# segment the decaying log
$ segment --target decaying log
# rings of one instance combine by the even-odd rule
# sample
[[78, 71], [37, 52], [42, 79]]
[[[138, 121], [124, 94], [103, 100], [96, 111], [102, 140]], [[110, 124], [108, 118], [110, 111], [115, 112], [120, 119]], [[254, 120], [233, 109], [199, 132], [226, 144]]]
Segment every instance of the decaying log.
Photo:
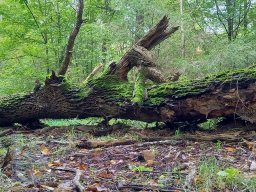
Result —
[[89, 140], [80, 141], [77, 145], [77, 147], [82, 148], [88, 149], [101, 148], [106, 148], [116, 146], [123, 146], [130, 145], [139, 147], [143, 147], [151, 145], [164, 145], [168, 144], [175, 145], [183, 143], [183, 141], [181, 140], [176, 140], [173, 138], [143, 138], [145, 139], [141, 139], [141, 141], [133, 140], [113, 141], [87, 141]]
[[156, 121], [163, 122], [169, 121], [172, 122], [205, 120], [208, 118], [237, 116], [253, 123], [256, 121], [255, 113], [256, 105], [256, 70], [246, 70], [230, 73], [210, 77], [202, 80], [196, 80], [188, 82], [182, 82], [180, 81], [162, 84], [148, 89], [148, 100], [141, 105], [135, 105], [131, 102], [133, 87], [130, 83], [121, 81], [115, 76], [111, 75], [98, 78], [93, 81], [86, 87], [77, 87], [70, 85], [64, 80], [60, 83], [53, 83], [47, 84], [38, 91], [34, 93], [13, 95], [0, 99], [0, 126], [6, 126], [15, 123], [25, 123], [39, 119], [46, 118], [84, 118], [93, 116], [115, 118], [132, 119], [150, 122]]
[[155, 67], [155, 64], [149, 51], [150, 50], [167, 38], [172, 34], [176, 32], [179, 28], [178, 26], [173, 27], [169, 28], [168, 18], [165, 15], [156, 25], [155, 27], [154, 27], [150, 30], [148, 32], [145, 36], [138, 40], [138, 41], [131, 49], [127, 51], [116, 66], [112, 67], [108, 74], [110, 74], [118, 76], [121, 80], [127, 80], [127, 75], [130, 70], [135, 66], [139, 66], [141, 65], [149, 67]]
[[[148, 99], [139, 105], [132, 102], [133, 84], [127, 81], [127, 74], [132, 67], [139, 65], [146, 67], [150, 66], [154, 66], [154, 62], [150, 59], [149, 50], [176, 31], [178, 27], [168, 28], [168, 19], [165, 17], [152, 29], [129, 51], [125, 55], [118, 64], [112, 63], [99, 77], [91, 79], [85, 86], [75, 86], [68, 83], [63, 76], [58, 77], [53, 71], [51, 76], [46, 79], [44, 86], [40, 87], [37, 91], [26, 94], [21, 94], [13, 95], [0, 99], [0, 126], [6, 126], [15, 123], [20, 123], [25, 124], [45, 118], [82, 118], [91, 117], [118, 118], [139, 120], [149, 122], [168, 122], [172, 123], [179, 122], [199, 122], [204, 121], [209, 118], [224, 117], [238, 117], [253, 123], [256, 122], [256, 69], [245, 69], [232, 72], [228, 72], [213, 76], [200, 80], [168, 82], [160, 84], [156, 86], [148, 87]], [[136, 61], [130, 53], [135, 53], [139, 57]]]

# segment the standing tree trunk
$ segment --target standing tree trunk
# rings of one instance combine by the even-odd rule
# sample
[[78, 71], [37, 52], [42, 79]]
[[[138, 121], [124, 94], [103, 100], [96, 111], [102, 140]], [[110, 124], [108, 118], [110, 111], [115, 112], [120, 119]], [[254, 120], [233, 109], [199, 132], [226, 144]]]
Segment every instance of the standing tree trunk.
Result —
[[185, 37], [184, 28], [183, 13], [183, 6], [184, 8], [183, 4], [183, 0], [180, 0], [180, 9], [181, 23], [180, 27], [181, 33], [181, 57], [184, 58], [185, 58]]
[[83, 22], [83, 16], [84, 2], [83, 0], [79, 0], [78, 3], [77, 13], [77, 17], [75, 25], [72, 32], [71, 33], [69, 37], [68, 42], [66, 48], [65, 56], [61, 67], [58, 73], [58, 75], [64, 76], [66, 73], [70, 64], [72, 56], [75, 40], [79, 32], [81, 26]]
[[233, 0], [226, 0], [227, 17], [227, 19], [228, 33], [228, 37], [229, 41], [233, 40], [234, 36], [234, 25], [233, 21], [234, 17], [233, 19], [234, 13], [234, 7], [233, 3], [234, 4]]
[[244, 21], [243, 22], [244, 30], [247, 31], [248, 27], [248, 18], [247, 13], [248, 15], [248, 10], [249, 6], [248, 8], [249, 5], [248, 0], [244, 0], [244, 6], [243, 13]]

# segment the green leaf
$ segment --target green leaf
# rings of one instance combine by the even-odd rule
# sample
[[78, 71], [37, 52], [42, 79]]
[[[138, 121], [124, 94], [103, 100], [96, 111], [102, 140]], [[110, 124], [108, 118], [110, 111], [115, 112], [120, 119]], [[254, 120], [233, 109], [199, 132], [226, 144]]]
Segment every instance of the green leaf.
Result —
[[232, 178], [238, 175], [239, 175], [239, 170], [238, 170], [235, 168], [228, 168], [223, 171], [220, 171], [216, 174], [219, 176], [228, 178]]
[[153, 171], [153, 168], [149, 167], [146, 167], [141, 165], [139, 166], [135, 166], [131, 168], [132, 171], [136, 171], [140, 172], [147, 171], [151, 171], [149, 172]]

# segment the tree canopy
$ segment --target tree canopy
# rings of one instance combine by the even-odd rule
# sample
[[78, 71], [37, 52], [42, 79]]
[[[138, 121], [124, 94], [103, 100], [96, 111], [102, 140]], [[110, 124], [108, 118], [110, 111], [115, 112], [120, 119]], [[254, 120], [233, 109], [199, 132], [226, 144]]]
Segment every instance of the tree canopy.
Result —
[[[256, 10], [254, 1], [248, 0], [238, 0], [188, 1], [183, 1], [183, 15], [180, 14], [180, 2], [168, 0], [160, 1], [138, 1], [112, 0], [91, 0], [86, 2], [83, 17], [86, 21], [82, 26], [74, 47], [71, 67], [68, 71], [67, 76], [72, 82], [81, 83], [99, 62], [105, 64], [119, 59], [132, 44], [147, 31], [164, 15], [168, 16], [172, 24], [177, 25], [183, 24], [184, 30], [154, 49], [153, 54], [157, 64], [167, 72], [180, 72], [185, 77], [191, 78], [200, 77], [223, 70], [249, 66], [255, 62], [255, 32], [256, 28], [255, 19]], [[73, 27], [75, 20], [77, 2], [69, 0], [36, 0], [30, 1], [24, 0], [18, 1], [6, 0], [0, 2], [0, 40], [1, 44], [0, 53], [1, 80], [5, 84], [0, 89], [0, 95], [4, 95], [31, 90], [35, 79], [43, 80], [50, 70], [58, 70], [62, 62], [68, 36]], [[184, 38], [185, 57], [181, 55], [181, 38], [183, 32]], [[14, 81], [20, 82], [14, 84]]]

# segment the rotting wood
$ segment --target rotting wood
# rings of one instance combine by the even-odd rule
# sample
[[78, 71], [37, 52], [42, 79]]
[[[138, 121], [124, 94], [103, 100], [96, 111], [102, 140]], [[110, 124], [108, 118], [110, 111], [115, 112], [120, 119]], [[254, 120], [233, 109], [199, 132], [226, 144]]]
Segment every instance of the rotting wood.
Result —
[[181, 191], [179, 192], [185, 191], [181, 188], [173, 187], [172, 186], [168, 187], [169, 186], [164, 187], [160, 188], [162, 187], [151, 186], [132, 184], [119, 184], [118, 188], [119, 190], [123, 189], [127, 189], [139, 191], [151, 191], [168, 192], [174, 192]]
[[78, 192], [82, 192], [86, 189], [85, 188], [81, 183], [80, 181], [82, 174], [83, 176], [83, 171], [79, 169], [76, 169], [76, 173], [75, 171], [76, 174], [73, 180], [72, 181], [75, 186], [75, 188], [76, 188]]
[[[125, 80], [130, 69], [136, 65], [142, 65], [146, 57], [142, 56], [138, 63], [131, 64], [129, 58], [129, 50], [122, 59], [116, 64], [112, 63], [100, 76], [90, 81], [84, 86], [74, 86], [69, 84], [64, 77], [58, 76], [52, 71], [52, 75], [45, 80], [45, 85], [35, 92], [24, 94], [13, 95], [0, 99], [0, 126], [6, 126], [15, 123], [30, 124], [44, 118], [74, 118], [103, 117], [107, 119], [115, 118], [130, 119], [148, 122], [167, 122], [175, 128], [175, 123], [180, 122], [187, 122], [187, 124], [202, 122], [210, 118], [223, 117], [234, 117], [249, 121], [252, 123], [256, 122], [256, 69], [243, 69], [231, 72], [227, 72], [205, 78], [200, 80], [168, 82], [153, 86], [148, 88], [148, 99], [139, 104], [132, 103], [133, 84]], [[140, 40], [136, 45], [143, 47], [149, 50], [156, 45], [176, 31], [179, 27], [173, 27], [168, 30], [168, 20], [165, 16], [161, 21]], [[151, 34], [152, 31], [157, 33]]]
[[[187, 134], [183, 134], [179, 137], [175, 136], [167, 137], [143, 137], [138, 140], [132, 140], [110, 141], [98, 141], [82, 140], [77, 143], [77, 147], [82, 148], [88, 149], [101, 148], [106, 148], [115, 146], [130, 145], [135, 145], [140, 147], [148, 145], [153, 145], [170, 144], [174, 145], [179, 144], [183, 142], [182, 140], [204, 141], [212, 141], [214, 142], [220, 140], [218, 141], [233, 142], [241, 141], [244, 139], [251, 139], [255, 137], [256, 135], [255, 130], [254, 132], [250, 132], [246, 133], [241, 130], [240, 131], [232, 132], [217, 133], [213, 134], [205, 132], [197, 132], [193, 134], [191, 133]], [[143, 142], [145, 143], [140, 143]]]
[[[92, 141], [84, 140], [80, 141], [77, 145], [77, 147], [82, 148], [88, 149], [99, 148], [106, 148], [115, 146], [130, 145], [141, 147], [151, 145], [159, 145], [170, 144], [174, 145], [182, 143], [184, 141], [178, 140], [176, 140], [172, 138], [142, 138], [140, 141], [136, 140], [132, 140], [114, 141]], [[144, 143], [141, 143], [142, 142]]]
[[90, 83], [89, 87], [84, 88], [71, 86], [65, 82], [58, 83], [58, 81], [46, 80], [51, 83], [47, 84], [35, 93], [31, 93], [24, 95], [14, 95], [0, 99], [0, 126], [8, 126], [14, 123], [25, 123], [44, 118], [72, 118], [101, 117], [131, 119], [149, 122], [159, 121], [160, 122], [197, 122], [204, 121], [210, 118], [223, 117], [232, 117], [236, 116], [254, 123], [256, 119], [255, 113], [256, 109], [256, 85], [256, 70], [240, 70], [225, 75], [209, 77], [205, 79], [186, 82], [180, 82], [180, 81], [162, 84], [148, 89], [148, 99], [140, 105], [135, 105], [131, 102], [133, 89], [133, 85], [127, 82], [123, 82], [112, 76], [101, 77]]
[[13, 133], [13, 130], [11, 129], [7, 129], [5, 130], [0, 132], [0, 137], [3, 137], [9, 135]]
[[[139, 66], [141, 65], [149, 67], [154, 67], [156, 66], [149, 51], [150, 50], [170, 36], [172, 34], [176, 32], [179, 28], [178, 26], [170, 27], [169, 29], [169, 22], [168, 18], [165, 16], [151, 29], [140, 39], [138, 41], [131, 49], [126, 52], [119, 62], [119, 63], [112, 67], [108, 74], [110, 74], [118, 76], [121, 80], [127, 80], [127, 75], [130, 70], [135, 66]], [[155, 68], [154, 72], [159, 70]], [[150, 74], [150, 70], [149, 69], [148, 74]], [[154, 74], [157, 75], [157, 73]]]

